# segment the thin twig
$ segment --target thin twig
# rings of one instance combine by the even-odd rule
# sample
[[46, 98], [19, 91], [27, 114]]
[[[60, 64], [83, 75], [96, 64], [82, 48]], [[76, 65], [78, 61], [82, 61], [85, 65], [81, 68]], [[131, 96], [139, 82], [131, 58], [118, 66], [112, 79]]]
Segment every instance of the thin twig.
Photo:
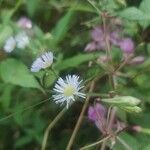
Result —
[[[106, 46], [107, 59], [109, 60], [110, 59], [111, 64], [113, 64], [112, 61], [111, 51], [110, 42], [108, 38], [108, 30], [107, 32], [108, 29], [106, 24], [106, 20], [105, 16], [106, 14], [104, 13], [106, 12], [102, 13], [101, 17], [102, 16], [103, 27], [104, 33], [104, 38]], [[113, 67], [113, 66], [112, 65], [112, 67]]]
[[110, 134], [102, 139], [98, 141], [91, 144], [85, 146], [79, 149], [80, 150], [84, 150], [97, 145], [103, 142], [104, 143], [109, 139], [112, 137], [116, 137], [122, 132], [128, 128], [126, 127], [122, 129], [115, 132], [116, 133]]
[[114, 106], [111, 110], [111, 115], [109, 119], [109, 122], [107, 128], [107, 132], [110, 133], [111, 131], [112, 126], [114, 122], [115, 115], [116, 111], [116, 108]]
[[47, 139], [48, 141], [48, 136], [50, 132], [50, 131], [60, 119], [64, 114], [65, 113], [67, 109], [65, 107], [55, 118], [51, 123], [50, 121], [50, 123], [46, 130], [45, 131], [42, 143], [42, 147], [41, 150], [45, 150], [46, 149]]
[[31, 109], [44, 103], [49, 101], [51, 99], [49, 98], [47, 99], [46, 99], [42, 101], [40, 101], [40, 102], [35, 104], [22, 109], [22, 110], [12, 113], [11, 114], [4, 117], [0, 118], [0, 122], [4, 121], [14, 116], [14, 115], [23, 113], [23, 112]]
[[101, 146], [100, 150], [105, 150], [106, 145], [107, 141], [106, 139], [105, 142], [104, 140]]
[[111, 135], [108, 136], [98, 141], [88, 145], [81, 148], [80, 149], [80, 150], [84, 150], [97, 145], [107, 140], [113, 136]]
[[[83, 116], [88, 105], [90, 98], [90, 97], [89, 95], [85, 101], [84, 106], [83, 104], [82, 110], [79, 117], [74, 129], [73, 133], [72, 134], [68, 144], [66, 150], [70, 150], [75, 139], [75, 138], [80, 126], [83, 119]], [[90, 86], [89, 92], [92, 92], [94, 88], [95, 84], [95, 83], [93, 80]]]
[[[114, 68], [113, 66], [113, 62], [111, 54], [111, 51], [110, 42], [108, 38], [108, 28], [106, 24], [106, 15], [105, 11], [103, 14], [102, 12], [103, 31], [104, 29], [104, 38], [106, 46], [106, 52], [108, 61], [110, 57], [110, 63], [112, 67], [113, 68]], [[112, 107], [112, 110], [110, 106], [109, 111], [107, 117], [107, 123], [106, 125], [107, 129], [106, 129], [109, 134], [111, 133], [111, 128], [110, 130], [113, 121], [114, 119], [115, 113], [112, 113], [113, 109]], [[113, 73], [110, 73], [109, 76], [109, 81], [111, 86], [114, 91], [115, 89], [115, 84], [113, 79], [114, 79]], [[101, 146], [101, 150], [105, 150], [106, 145], [107, 141], [106, 139], [105, 142], [104, 140]]]
[[117, 72], [124, 67], [131, 58], [134, 58], [132, 57], [134, 56], [130, 55], [118, 66], [120, 67], [116, 68], [117, 69], [113, 72], [116, 73]]

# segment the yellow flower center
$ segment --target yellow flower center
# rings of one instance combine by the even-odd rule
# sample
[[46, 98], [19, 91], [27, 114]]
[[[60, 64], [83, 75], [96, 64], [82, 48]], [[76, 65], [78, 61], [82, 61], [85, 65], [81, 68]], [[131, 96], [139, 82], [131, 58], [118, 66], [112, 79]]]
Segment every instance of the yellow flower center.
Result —
[[75, 90], [75, 88], [71, 85], [70, 85], [66, 86], [66, 88], [64, 90], [64, 95], [67, 96], [72, 96], [74, 94]]

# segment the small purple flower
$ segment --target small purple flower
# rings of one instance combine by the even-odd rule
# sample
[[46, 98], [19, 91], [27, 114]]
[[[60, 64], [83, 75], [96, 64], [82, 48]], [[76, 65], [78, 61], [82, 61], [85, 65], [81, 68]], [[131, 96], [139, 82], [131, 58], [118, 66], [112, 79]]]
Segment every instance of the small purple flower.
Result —
[[[134, 43], [131, 38], [122, 38], [120, 34], [122, 31], [122, 29], [114, 29], [116, 30], [109, 29], [108, 34], [107, 32], [107, 37], [111, 46], [114, 45], [118, 47], [122, 50], [123, 54], [128, 54], [126, 55], [133, 53], [135, 48]], [[99, 50], [106, 50], [106, 44], [104, 31], [102, 27], [101, 26], [97, 26], [91, 31], [91, 35], [92, 41], [86, 45], [85, 50], [85, 51], [89, 52]]]
[[21, 17], [18, 21], [17, 23], [19, 27], [23, 28], [24, 29], [31, 29], [32, 28], [32, 24], [31, 20], [26, 17]]
[[88, 116], [89, 120], [90, 120], [95, 123], [95, 124], [104, 135], [105, 133], [105, 129], [106, 125], [105, 127], [106, 123], [106, 108], [102, 105], [98, 103], [97, 102], [95, 106], [90, 106], [88, 110]]
[[110, 34], [110, 41], [113, 45], [118, 46], [119, 46], [120, 42], [120, 37], [119, 32], [121, 31], [115, 31], [111, 33]]
[[101, 27], [95, 27], [91, 32], [91, 36], [93, 40], [99, 42], [103, 40], [104, 38], [104, 33]]
[[134, 43], [131, 38], [125, 38], [121, 40], [119, 44], [119, 45], [121, 49], [124, 53], [130, 54], [134, 52], [134, 47], [135, 49]]
[[95, 106], [90, 106], [88, 112], [88, 118], [93, 121], [94, 121], [98, 120], [100, 116], [103, 117], [106, 115], [106, 108], [102, 105], [98, 103], [96, 103]]

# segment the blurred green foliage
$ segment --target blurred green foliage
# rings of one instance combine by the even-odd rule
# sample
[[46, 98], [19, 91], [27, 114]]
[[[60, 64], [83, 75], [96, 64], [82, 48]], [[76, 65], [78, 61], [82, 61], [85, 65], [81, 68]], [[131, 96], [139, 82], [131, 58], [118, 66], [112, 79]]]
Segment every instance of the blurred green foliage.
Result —
[[[56, 80], [58, 75], [65, 75], [68, 73], [73, 73], [80, 74], [86, 82], [97, 74], [104, 74], [103, 69], [97, 65], [90, 67], [89, 62], [94, 60], [103, 52], [85, 53], [84, 51], [85, 45], [89, 42], [90, 38], [89, 32], [91, 28], [102, 22], [101, 18], [95, 9], [85, 0], [10, 0], [0, 0], [0, 87], [0, 149], [5, 150], [11, 150], [15, 149], [26, 150], [40, 149], [44, 131], [48, 125], [55, 117], [62, 108], [54, 103], [51, 97], [53, 85]], [[125, 34], [130, 35], [136, 40], [136, 54], [141, 54], [146, 57], [145, 63], [135, 66], [125, 66], [122, 71], [125, 77], [118, 77], [118, 85], [116, 91], [124, 95], [131, 95], [142, 100], [142, 113], [136, 115], [123, 112], [118, 114], [119, 118], [125, 121], [130, 125], [136, 124], [146, 128], [150, 128], [150, 83], [150, 68], [150, 44], [148, 44], [150, 40], [149, 35], [150, 17], [149, 13], [150, 9], [150, 0], [143, 0], [135, 5], [133, 1], [117, 0], [94, 0], [95, 4], [101, 11], [106, 10], [113, 16], [117, 16], [123, 20], [123, 26]], [[70, 137], [78, 117], [81, 110], [82, 102], [76, 102], [67, 112], [50, 134], [47, 145], [47, 149], [60, 150], [64, 150]], [[3, 46], [7, 38], [16, 33], [20, 30], [16, 24], [17, 20], [22, 16], [26, 16], [31, 19], [33, 23], [33, 27], [30, 33], [34, 32], [34, 37], [28, 46], [24, 50], [16, 49], [11, 54], [6, 54], [3, 50]], [[74, 144], [74, 149], [78, 149], [87, 144], [96, 141], [101, 135], [97, 128], [90, 122], [85, 115], [84, 121]], [[45, 50], [51, 50], [54, 54], [55, 58], [53, 68], [56, 74], [51, 70], [43, 70], [37, 73], [30, 73], [31, 62]], [[127, 131], [119, 136], [123, 139], [135, 150], [150, 150], [149, 135], [142, 134], [138, 135]], [[100, 89], [102, 93], [107, 93], [110, 89], [105, 77], [98, 83], [97, 91]], [[120, 59], [120, 55], [115, 47], [113, 55], [117, 64]], [[123, 148], [118, 141], [113, 150], [122, 150]], [[103, 1], [105, 5], [100, 5]]]

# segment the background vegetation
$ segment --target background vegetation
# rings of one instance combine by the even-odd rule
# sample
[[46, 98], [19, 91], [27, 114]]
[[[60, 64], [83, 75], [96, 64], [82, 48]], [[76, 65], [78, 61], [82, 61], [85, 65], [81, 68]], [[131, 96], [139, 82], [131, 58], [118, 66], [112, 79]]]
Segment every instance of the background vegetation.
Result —
[[[52, 99], [52, 89], [57, 78], [53, 71], [49, 69], [41, 71], [37, 73], [32, 73], [30, 69], [32, 62], [45, 51], [51, 50], [55, 55], [53, 68], [60, 77], [68, 74], [79, 74], [86, 82], [98, 74], [103, 75], [104, 69], [97, 64], [90, 66], [89, 62], [93, 63], [97, 57], [105, 53], [103, 51], [85, 52], [85, 47], [91, 40], [90, 32], [94, 27], [102, 24], [102, 20], [96, 9], [86, 0], [21, 0], [17, 1], [13, 0], [0, 0], [0, 149], [9, 150], [13, 149], [30, 150], [36, 150], [40, 149], [45, 129], [61, 110], [63, 106], [56, 105]], [[138, 0], [134, 1], [130, 0], [91, 0], [100, 11], [106, 11], [112, 16], [120, 19], [123, 30], [123, 34], [133, 38], [135, 45], [135, 55], [144, 57], [145, 61], [137, 65], [125, 65], [121, 72], [125, 77], [118, 77], [118, 85], [116, 89], [117, 93], [124, 95], [130, 95], [141, 99], [141, 104], [142, 112], [138, 114], [128, 113], [121, 110], [118, 114], [119, 119], [129, 125], [129, 129], [120, 135], [133, 150], [150, 150], [150, 144], [149, 140], [150, 136], [150, 99], [150, 83], [149, 85], [150, 77], [150, 51], [149, 36], [150, 32], [149, 28], [150, 24], [150, 0]], [[70, 107], [60, 121], [56, 125], [49, 136], [46, 149], [61, 150], [65, 149], [80, 113], [83, 102], [77, 101]], [[32, 28], [27, 31], [30, 36], [30, 41], [26, 48], [23, 49], [15, 48], [13, 52], [7, 54], [4, 50], [4, 45], [7, 39], [12, 35], [19, 33], [22, 29], [17, 25], [17, 21], [24, 16], [29, 17], [32, 22]], [[73, 145], [73, 149], [78, 149], [83, 146], [96, 141], [101, 137], [101, 133], [92, 122], [89, 121], [86, 113], [76, 139]], [[97, 83], [96, 91], [102, 93], [107, 93], [111, 91], [106, 75]], [[113, 47], [112, 54], [115, 65], [119, 64], [121, 59], [122, 53], [119, 48]], [[113, 150], [121, 150], [124, 148], [120, 143], [116, 142]], [[140, 132], [134, 131], [132, 127], [137, 125], [145, 129]], [[92, 104], [95, 97], [90, 98], [90, 104]]]

